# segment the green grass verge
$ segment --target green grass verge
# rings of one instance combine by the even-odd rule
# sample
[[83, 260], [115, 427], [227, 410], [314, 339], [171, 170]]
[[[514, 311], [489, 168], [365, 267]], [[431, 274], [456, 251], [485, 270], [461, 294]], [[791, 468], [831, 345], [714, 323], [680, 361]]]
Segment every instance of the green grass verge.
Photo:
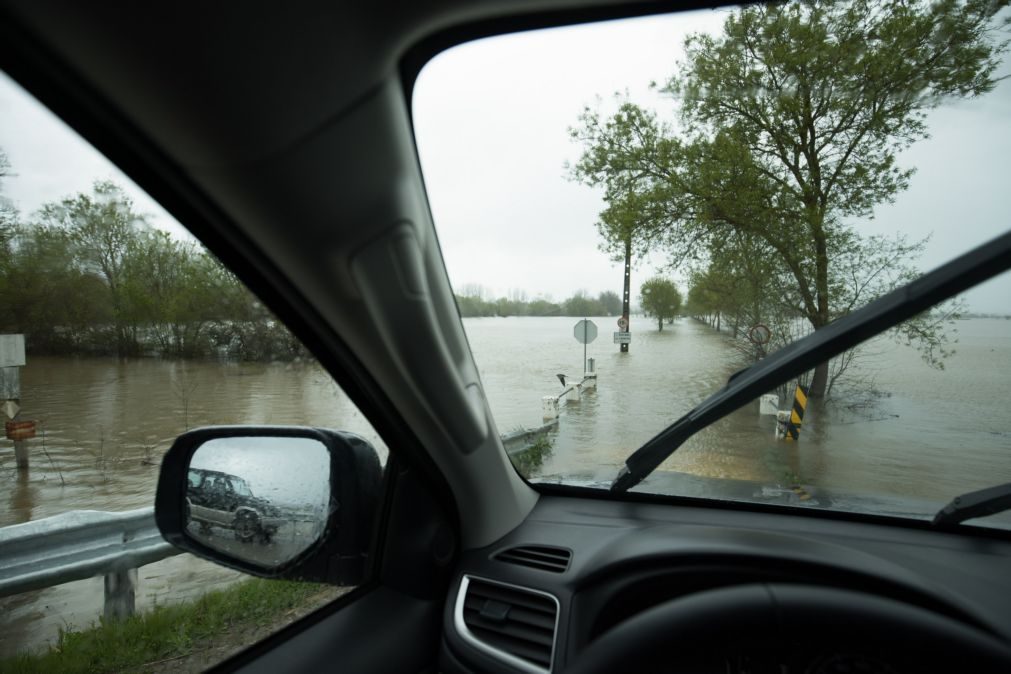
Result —
[[528, 479], [540, 469], [546, 456], [552, 452], [552, 440], [545, 435], [539, 435], [527, 449], [509, 457], [516, 469], [524, 478]]
[[57, 644], [48, 651], [40, 654], [24, 653], [0, 660], [0, 672], [24, 673], [73, 672], [118, 672], [141, 668], [145, 665], [190, 653], [196, 646], [220, 636], [227, 630], [269, 625], [289, 610], [303, 605], [327, 587], [311, 583], [275, 580], [251, 579], [225, 589], [210, 591], [194, 602], [156, 607], [152, 610], [121, 621], [109, 622], [102, 620], [91, 628], [79, 631], [61, 631]]

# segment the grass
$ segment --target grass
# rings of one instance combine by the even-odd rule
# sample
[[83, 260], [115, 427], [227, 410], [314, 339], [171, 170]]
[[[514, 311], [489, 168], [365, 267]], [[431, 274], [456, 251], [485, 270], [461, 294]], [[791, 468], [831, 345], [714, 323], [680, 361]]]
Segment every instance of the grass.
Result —
[[0, 672], [22, 673], [83, 672], [87, 673], [140, 671], [164, 661], [186, 656], [229, 632], [271, 625], [291, 610], [299, 607], [332, 588], [311, 583], [275, 580], [252, 579], [222, 590], [210, 591], [194, 602], [157, 607], [150, 611], [121, 621], [109, 622], [102, 620], [90, 629], [61, 631], [57, 643], [46, 652], [38, 654], [23, 653], [0, 660]]
[[528, 448], [510, 457], [516, 469], [524, 478], [529, 479], [531, 475], [541, 467], [545, 458], [552, 451], [552, 444], [550, 439], [545, 435], [539, 435]]

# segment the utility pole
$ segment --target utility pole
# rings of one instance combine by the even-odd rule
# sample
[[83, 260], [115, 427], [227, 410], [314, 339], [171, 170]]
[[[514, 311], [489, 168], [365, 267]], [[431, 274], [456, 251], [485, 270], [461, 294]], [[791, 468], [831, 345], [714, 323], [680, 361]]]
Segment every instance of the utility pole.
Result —
[[[631, 260], [631, 236], [629, 235], [625, 241], [624, 280], [623, 296], [622, 315], [623, 322], [626, 327], [622, 328], [623, 331], [630, 331], [629, 315], [630, 311], [630, 282]], [[629, 344], [623, 341], [620, 345], [620, 353], [627, 353], [629, 349]]]

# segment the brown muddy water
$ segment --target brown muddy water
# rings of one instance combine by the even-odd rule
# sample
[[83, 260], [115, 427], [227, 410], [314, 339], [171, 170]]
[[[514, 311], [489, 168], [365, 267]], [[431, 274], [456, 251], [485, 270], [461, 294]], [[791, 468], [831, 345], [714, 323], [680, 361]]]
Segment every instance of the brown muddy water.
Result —
[[[957, 350], [944, 371], [930, 370], [913, 350], [879, 338], [855, 371], [860, 383], [827, 408], [810, 410], [799, 442], [788, 448], [773, 439], [773, 418], [758, 416], [757, 405], [747, 406], [693, 438], [661, 469], [774, 484], [795, 481], [853, 493], [879, 493], [943, 503], [959, 493], [1011, 480], [1011, 320], [960, 320]], [[325, 373], [313, 364], [249, 364], [147, 360], [31, 358], [22, 375], [22, 417], [41, 421], [39, 436], [31, 442], [32, 468], [28, 476], [17, 475], [10, 441], [0, 441], [0, 527], [80, 509], [119, 511], [151, 505], [161, 456], [178, 433], [196, 426], [227, 423], [319, 425], [358, 432], [376, 443], [385, 457], [385, 447], [364, 418]], [[601, 336], [586, 349], [597, 365], [599, 390], [564, 406], [553, 447], [539, 472], [547, 477], [609, 480], [629, 453], [717, 389], [740, 364], [728, 337], [692, 320], [683, 318], [659, 332], [650, 320], [633, 318], [633, 340], [629, 354], [620, 354], [611, 339], [615, 318], [596, 318]], [[572, 318], [466, 319], [465, 325], [500, 433], [541, 424], [541, 397], [561, 391], [555, 374], [581, 375], [582, 347], [572, 336]], [[0, 656], [53, 642], [62, 626], [87, 627], [102, 610], [102, 578], [94, 578], [0, 600]], [[183, 554], [139, 569], [138, 608], [190, 599], [210, 588], [234, 583], [242, 575]]]

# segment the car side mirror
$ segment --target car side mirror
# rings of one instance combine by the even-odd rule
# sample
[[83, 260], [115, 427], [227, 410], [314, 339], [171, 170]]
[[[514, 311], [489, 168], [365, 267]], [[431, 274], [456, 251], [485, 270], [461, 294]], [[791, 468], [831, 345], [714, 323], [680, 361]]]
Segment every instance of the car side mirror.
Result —
[[293, 578], [343, 585], [357, 585], [364, 577], [381, 487], [382, 471], [376, 450], [364, 439], [351, 433], [304, 427], [272, 426], [220, 426], [194, 429], [178, 437], [163, 459], [156, 495], [155, 520], [165, 540], [192, 554], [260, 577]]

